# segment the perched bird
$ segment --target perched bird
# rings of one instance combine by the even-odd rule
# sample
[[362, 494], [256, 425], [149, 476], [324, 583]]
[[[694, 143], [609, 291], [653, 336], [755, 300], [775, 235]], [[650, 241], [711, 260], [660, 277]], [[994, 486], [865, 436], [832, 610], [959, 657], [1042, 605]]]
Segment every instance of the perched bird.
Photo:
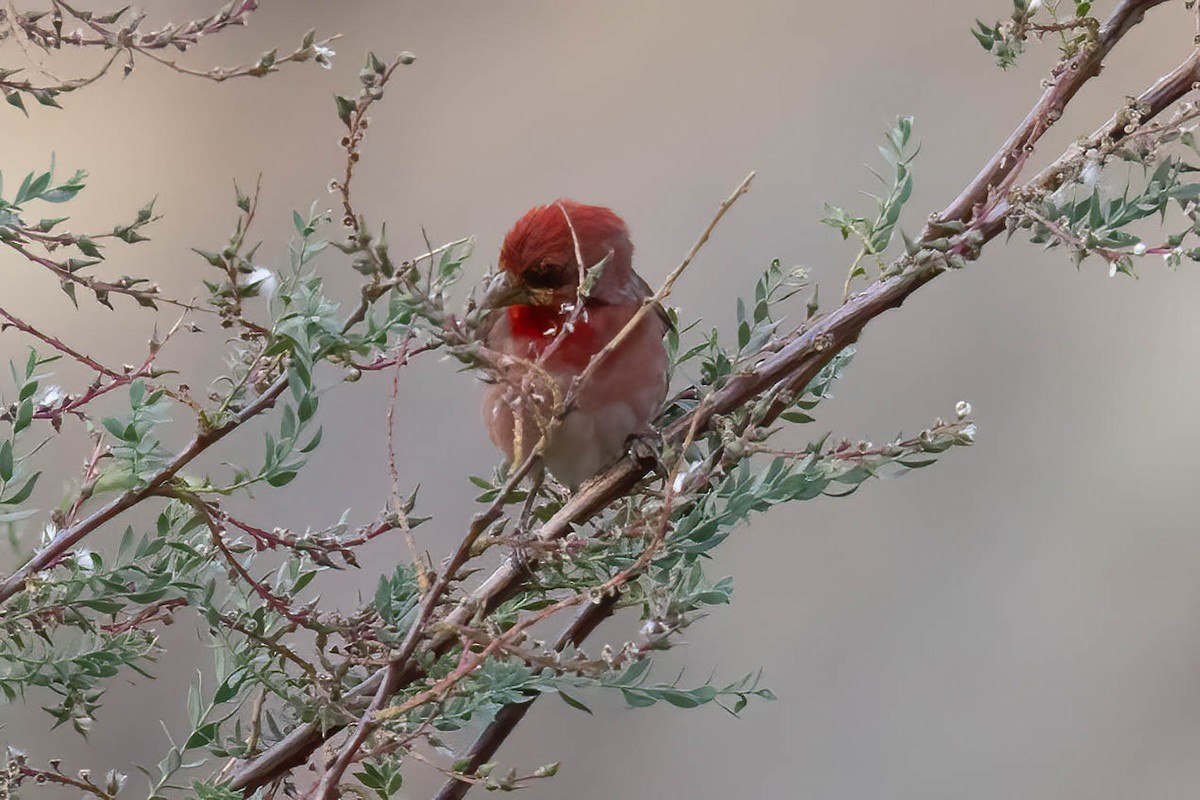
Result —
[[529, 210], [506, 235], [500, 254], [497, 274], [489, 286], [482, 304], [493, 310], [485, 325], [487, 347], [516, 359], [487, 391], [482, 412], [491, 441], [514, 463], [524, 459], [548, 432], [544, 453], [546, 468], [572, 490], [623, 455], [629, 437], [647, 431], [667, 392], [668, 357], [662, 340], [669, 324], [661, 306], [646, 314], [580, 386], [569, 411], [556, 427], [550, 422], [566, 403], [573, 381], [633, 318], [653, 291], [632, 268], [633, 247], [626, 224], [612, 209], [563, 200]]

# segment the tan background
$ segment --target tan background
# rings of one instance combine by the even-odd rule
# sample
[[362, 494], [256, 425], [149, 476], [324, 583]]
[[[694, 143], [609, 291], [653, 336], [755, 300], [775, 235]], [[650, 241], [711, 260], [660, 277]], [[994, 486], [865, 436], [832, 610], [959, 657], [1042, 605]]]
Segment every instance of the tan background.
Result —
[[[994, 247], [965, 273], [944, 276], [866, 332], [857, 360], [812, 430], [882, 439], [973, 401], [980, 443], [923, 472], [867, 486], [851, 500], [823, 500], [760, 518], [717, 553], [714, 573], [736, 575], [736, 602], [687, 632], [688, 680], [735, 676], [762, 665], [779, 702], [753, 704], [739, 721], [714, 709], [625, 711], [616, 696], [594, 697], [595, 719], [545, 700], [500, 755], [521, 768], [561, 759], [562, 775], [527, 792], [535, 798], [750, 797], [861, 798], [1192, 798], [1200, 775], [1200, 606], [1196, 412], [1199, 273], [1189, 264], [1175, 275], [1147, 260], [1140, 280], [1109, 280], [1098, 263], [1075, 272], [1063, 258], [1019, 243]], [[1052, 55], [1052, 44], [1002, 75], [966, 31], [971, 20], [1004, 12], [1001, 0], [944, 3], [486, 2], [291, 2], [266, 3], [249, 29], [213, 39], [189, 63], [231, 63], [294, 44], [309, 26], [345, 34], [332, 72], [310, 65], [263, 80], [213, 85], [147, 65], [65, 100], [67, 111], [6, 112], [0, 134], [7, 185], [55, 151], [63, 168], [88, 167], [92, 184], [76, 206], [80, 228], [122, 220], [155, 193], [165, 216], [153, 241], [121, 255], [112, 273], [153, 274], [174, 291], [188, 293], [208, 268], [186, 248], [218, 245], [232, 223], [231, 180], [263, 174], [262, 253], [279, 258], [294, 208], [333, 204], [324, 187], [339, 163], [331, 93], [352, 88], [363, 51], [419, 53], [374, 117], [359, 186], [363, 207], [389, 221], [396, 252], [418, 252], [423, 224], [435, 241], [477, 234], [476, 275], [491, 263], [504, 230], [526, 206], [562, 195], [613, 205], [632, 225], [641, 272], [654, 284], [680, 259], [721, 198], [752, 168], [760, 177], [677, 290], [686, 313], [729, 326], [733, 299], [772, 257], [811, 266], [831, 300], [852, 252], [818, 221], [823, 200], [854, 205], [880, 135], [897, 113], [913, 114], [923, 147], [907, 229], [953, 196], [1029, 106]], [[420, 533], [435, 554], [448, 547], [470, 513], [465, 473], [484, 474], [495, 459], [477, 422], [478, 387], [444, 363], [431, 362], [407, 372], [401, 394], [405, 483], [422, 482], [422, 506], [440, 516]], [[311, 468], [288, 491], [263, 493], [251, 513], [261, 523], [328, 524], [347, 506], [368, 520], [386, 495], [382, 439], [386, 380], [328, 391], [323, 406], [326, 439]], [[182, 685], [207, 658], [192, 634], [176, 625], [157, 685], [116, 683], [90, 745], [62, 732], [46, 734], [44, 714], [2, 709], [3, 736], [75, 767], [157, 761], [164, 745], [158, 719], [179, 732], [185, 712]], [[73, 313], [53, 282], [11, 256], [0, 256], [0, 301], [112, 361], [134, 361], [153, 320], [120, 300], [118, 313]], [[1044, 159], [1186, 54], [1193, 22], [1176, 1], [1134, 33], [1049, 139]], [[326, 596], [346, 605], [403, 551], [388, 540]], [[211, 376], [216, 348], [182, 340], [171, 362]], [[152, 2], [157, 20], [205, 13], [209, 2]], [[47, 503], [56, 500], [81, 453], [64, 448]], [[437, 776], [413, 764], [405, 797], [427, 796]], [[218, 455], [251, 463], [260, 450], [255, 437]], [[352, 274], [330, 259], [327, 279], [345, 294]], [[13, 354], [23, 342], [5, 332], [0, 349]]]

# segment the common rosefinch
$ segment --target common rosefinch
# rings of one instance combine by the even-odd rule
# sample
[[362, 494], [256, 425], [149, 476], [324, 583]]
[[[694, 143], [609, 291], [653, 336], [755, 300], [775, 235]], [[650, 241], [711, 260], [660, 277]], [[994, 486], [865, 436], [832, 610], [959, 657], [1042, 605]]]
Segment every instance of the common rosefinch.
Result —
[[[482, 304], [493, 309], [485, 341], [491, 349], [516, 358], [486, 393], [483, 412], [490, 439], [512, 461], [521, 461], [548, 434], [543, 452], [547, 469], [572, 490], [623, 455], [628, 437], [645, 431], [666, 396], [668, 361], [663, 339], [668, 324], [661, 308], [646, 314], [612, 352], [603, 359], [580, 386], [568, 412], [556, 427], [551, 420], [566, 406], [573, 382], [599, 352], [628, 324], [652, 292], [644, 280], [632, 270], [633, 247], [624, 221], [608, 208], [562, 200], [529, 210], [506, 235], [499, 258], [499, 269]], [[581, 277], [588, 288], [580, 295]]]

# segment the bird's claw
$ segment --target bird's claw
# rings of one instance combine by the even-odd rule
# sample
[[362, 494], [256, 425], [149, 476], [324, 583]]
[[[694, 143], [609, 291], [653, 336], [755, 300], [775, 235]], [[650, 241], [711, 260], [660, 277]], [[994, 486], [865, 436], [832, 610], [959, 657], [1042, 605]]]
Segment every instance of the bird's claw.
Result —
[[640, 462], [650, 462], [655, 473], [662, 477], [666, 477], [668, 472], [663, 461], [663, 453], [664, 441], [660, 432], [652, 429], [647, 430], [634, 434], [627, 440], [628, 451], [631, 457]]

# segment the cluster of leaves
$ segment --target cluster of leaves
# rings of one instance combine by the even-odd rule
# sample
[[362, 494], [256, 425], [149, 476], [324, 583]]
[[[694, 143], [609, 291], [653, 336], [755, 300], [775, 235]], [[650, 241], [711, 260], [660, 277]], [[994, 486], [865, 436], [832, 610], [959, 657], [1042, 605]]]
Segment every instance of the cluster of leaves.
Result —
[[36, 687], [44, 688], [58, 696], [58, 701], [42, 707], [54, 718], [56, 726], [69, 721], [80, 734], [87, 734], [92, 728], [95, 711], [99, 708], [105, 685], [125, 668], [139, 670], [140, 662], [153, 659], [156, 649], [153, 636], [145, 631], [136, 630], [102, 636], [79, 636], [70, 645], [50, 643], [38, 637], [15, 636], [6, 649], [3, 669], [0, 673], [0, 691], [10, 701]]
[[[780, 429], [762, 427], [761, 405], [732, 413], [685, 453], [664, 455], [666, 464], [680, 458], [680, 465], [667, 487], [673, 502], [668, 506], [660, 492], [640, 490], [542, 555], [536, 584], [498, 609], [491, 619], [503, 631], [524, 613], [538, 610], [566, 592], [587, 592], [612, 580], [617, 575], [637, 573], [622, 589], [616, 605], [637, 608], [644, 622], [645, 643], [591, 663], [542, 649], [539, 657], [552, 659], [555, 669], [575, 669], [556, 678], [559, 690], [579, 688], [581, 673], [597, 685], [620, 687], [630, 705], [647, 705], [660, 698], [685, 707], [719, 698], [726, 689], [707, 683], [684, 692], [674, 685], [662, 697], [623, 685], [616, 670], [626, 659], [649, 670], [649, 651], [667, 646], [671, 635], [699, 619], [709, 608], [730, 603], [734, 586], [731, 577], [711, 578], [707, 573], [713, 550], [752, 515], [780, 504], [849, 493], [891, 463], [909, 469], [930, 464], [930, 455], [973, 442], [973, 430], [966, 421], [939, 425], [917, 437], [901, 439], [882, 447], [856, 447], [844, 442], [829, 446], [825, 437], [800, 452], [775, 455], [761, 464], [755, 454], [771, 452], [764, 443]], [[665, 416], [669, 420], [701, 403], [705, 395], [719, 389], [745, 359], [779, 336], [783, 303], [805, 287], [802, 270], [786, 273], [777, 260], [766, 269], [756, 285], [752, 310], [739, 298], [737, 344], [726, 348], [716, 330], [689, 348], [678, 341], [693, 325], [672, 336], [668, 346], [676, 367], [698, 358], [700, 366], [699, 394], [677, 397]], [[786, 398], [780, 418], [788, 423], [811, 423], [813, 411], [854, 355], [850, 348], [838, 354], [797, 396]], [[530, 507], [532, 519], [546, 519], [561, 506], [562, 496], [544, 488]], [[500, 483], [474, 479], [488, 501], [496, 496]], [[657, 547], [643, 568], [648, 547]], [[530, 502], [523, 492], [513, 502]], [[739, 711], [744, 698], [733, 705]]]
[[[686, 350], [680, 348], [681, 335], [695, 328], [695, 323], [678, 331], [678, 309], [671, 310], [673, 324], [666, 339], [672, 375], [680, 366], [699, 358], [699, 384], [717, 390], [751, 357], [776, 336], [785, 318], [771, 314], [772, 307], [782, 304], [796, 294], [808, 287], [807, 272], [799, 266], [785, 273], [779, 260], [775, 259], [757, 281], [752, 310], [747, 314], [746, 301], [739, 297], [736, 306], [736, 349], [728, 348], [722, 343], [719, 328], [712, 328], [704, 339]], [[695, 403], [676, 403], [672, 411], [690, 410]], [[809, 306], [810, 316], [815, 309], [815, 291]]]
[[154, 389], [148, 393], [145, 381], [139, 379], [132, 382], [129, 388], [130, 413], [123, 417], [104, 417], [101, 424], [114, 441], [109, 451], [113, 465], [104, 474], [95, 489], [109, 491], [126, 489], [145, 484], [166, 462], [170, 455], [158, 438], [162, 428], [170, 421], [169, 413], [170, 403], [163, 388]]
[[772, 691], [759, 685], [761, 673], [750, 673], [738, 680], [722, 686], [716, 687], [706, 683], [692, 689], [682, 689], [676, 684], [648, 684], [650, 661], [646, 659], [634, 663], [618, 675], [603, 682], [603, 687], [620, 690], [629, 707], [647, 707], [663, 702], [679, 708], [690, 709], [714, 702], [735, 716], [748, 705], [751, 698], [773, 701], [776, 697]]
[[[668, 629], [687, 626], [709, 606], [729, 603], [733, 581], [727, 576], [713, 582], [704, 572], [713, 551], [754, 513], [762, 513], [778, 505], [828, 496], [847, 496], [890, 464], [909, 469], [931, 465], [933, 456], [953, 446], [971, 445], [975, 429], [967, 422], [938, 425], [911, 439], [898, 438], [884, 447], [844, 442], [829, 446], [825, 437], [801, 450], [774, 455], [763, 463], [736, 454], [762, 450], [769, 456], [776, 452], [747, 439], [712, 438], [708, 453], [697, 452], [688, 472], [677, 477], [678, 497], [666, 539], [644, 575], [622, 600], [641, 607], [642, 616]], [[600, 582], [615, 569], [626, 569], [639, 557], [641, 541], [625, 539], [584, 544], [567, 562], [576, 583]], [[814, 405], [826, 391], [828, 376], [823, 376], [809, 386], [804, 403]], [[709, 467], [721, 458], [737, 465], [715, 470]], [[701, 487], [689, 495], [686, 488], [699, 479]]]
[[[328, 631], [312, 614], [284, 611], [279, 599], [295, 597], [315, 576], [318, 568], [295, 552], [270, 576], [249, 584], [230, 584], [227, 567], [214, 546], [210, 530], [189, 505], [173, 501], [158, 517], [154, 533], [139, 535], [128, 527], [111, 562], [100, 552], [79, 551], [7, 604], [0, 619], [0, 689], [10, 700], [36, 686], [60, 696], [59, 702], [46, 708], [58, 725], [69, 720], [80, 733], [92, 730], [108, 682], [126, 669], [151, 678], [147, 670], [160, 651], [151, 623], [169, 622], [178, 609], [189, 608], [208, 624], [215, 662], [214, 677], [208, 686], [199, 678], [187, 695], [189, 729], [183, 739], [173, 742], [157, 768], [144, 770], [151, 781], [151, 797], [164, 798], [169, 791], [186, 789], [177, 776], [216, 757], [235, 757], [247, 754], [247, 726], [253, 725], [263, 740], [281, 739], [287, 726], [316, 706], [323, 686], [314, 680], [317, 670], [292, 651], [285, 638], [298, 627]], [[281, 710], [264, 709], [250, 720], [242, 712], [253, 688], [279, 699]], [[242, 556], [244, 571], [254, 569], [250, 547], [230, 540], [225, 558]]]
[[[1090, 15], [1092, 3], [1087, 0], [1012, 0], [1013, 8], [1010, 18], [988, 25], [978, 19], [971, 31], [982, 47], [993, 55], [1002, 70], [1012, 66], [1022, 53], [1031, 34], [1040, 37], [1051, 32], [1060, 34], [1060, 51], [1066, 57], [1074, 56], [1094, 39], [1100, 23]], [[1034, 21], [1039, 12], [1046, 14], [1051, 21], [1044, 24]], [[1062, 5], [1068, 6], [1072, 17], [1064, 18], [1059, 11]]]
[[363, 786], [373, 791], [382, 800], [386, 800], [399, 792], [403, 785], [402, 759], [386, 756], [363, 761], [362, 770], [353, 774]]
[[[1161, 150], [1153, 153], [1123, 150], [1116, 154], [1132, 164], [1122, 185], [1110, 189], [1101, 179], [1104, 173], [1100, 155], [1094, 149], [1085, 159], [1079, 176], [1053, 193], [1025, 199], [1020, 206], [1022, 213], [1009, 217], [1009, 233], [1025, 229], [1033, 243], [1068, 249], [1073, 263], [1078, 266], [1089, 255], [1098, 255], [1109, 264], [1110, 274], [1135, 275], [1135, 260], [1150, 255], [1161, 255], [1169, 266], [1178, 266], [1184, 258], [1200, 262], [1200, 182], [1184, 180], [1200, 169], [1177, 154]], [[1159, 242], [1146, 242], [1137, 225], [1144, 220], [1157, 218], [1160, 226], [1166, 225], [1172, 204], [1178, 209], [1183, 224]], [[1194, 154], [1198, 153], [1191, 132], [1184, 132], [1177, 138]]]
[[414, 565], [407, 563], [400, 563], [391, 574], [380, 575], [374, 600], [374, 609], [386, 627], [380, 631], [382, 641], [391, 644], [397, 644], [411, 623], [420, 600], [421, 594]]
[[[52, 158], [50, 169], [40, 172], [31, 172], [24, 177], [13, 199], [9, 202], [0, 197], [0, 211], [4, 211], [4, 216], [0, 218], [6, 229], [11, 229], [15, 223], [18, 227], [22, 224], [18, 215], [23, 204], [36, 200], [54, 204], [66, 202], [71, 199], [85, 187], [86, 171], [78, 170], [67, 180], [57, 185], [52, 186], [54, 179], [54, 163]], [[45, 233], [60, 220], [43, 220], [37, 227], [37, 231]]]
[[[211, 558], [184, 542], [171, 541], [171, 517], [160, 515], [157, 534], [139, 537], [128, 528], [110, 565], [101, 552], [82, 550], [62, 562], [55, 571], [40, 578], [5, 606], [0, 618], [0, 690], [11, 698], [31, 686], [45, 687], [63, 699], [47, 709], [59, 724], [69, 720], [81, 733], [90, 730], [108, 680], [127, 668], [142, 674], [158, 652], [155, 635], [132, 621], [159, 618], [175, 606], [184, 604], [202, 588], [199, 582], [212, 565]], [[215, 592], [216, 574], [209, 574], [209, 584]]]

